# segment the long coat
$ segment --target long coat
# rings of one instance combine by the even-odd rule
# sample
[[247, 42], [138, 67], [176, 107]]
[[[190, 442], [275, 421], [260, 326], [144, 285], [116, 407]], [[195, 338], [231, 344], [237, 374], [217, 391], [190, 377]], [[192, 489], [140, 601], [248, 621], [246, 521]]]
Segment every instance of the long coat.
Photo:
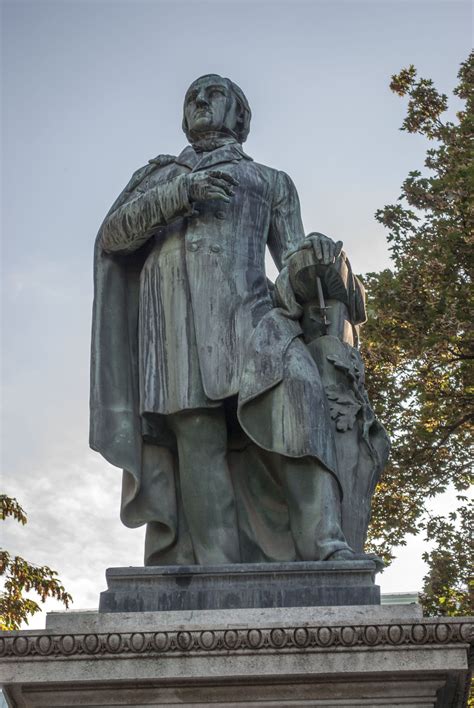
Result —
[[[122, 521], [132, 527], [149, 522], [160, 525], [159, 544], [163, 550], [175, 543], [178, 532], [173, 448], [165, 421], [168, 413], [238, 395], [238, 420], [250, 439], [260, 448], [291, 457], [312, 456], [337, 477], [335, 449], [328, 406], [317, 367], [300, 337], [299, 309], [290, 289], [285, 289], [285, 255], [300, 245], [304, 237], [296, 188], [286, 174], [252, 161], [236, 143], [200, 156], [189, 146], [176, 158], [160, 157], [136, 172], [109, 212], [99, 232], [95, 250], [95, 289], [92, 344], [91, 397], [91, 446], [123, 471]], [[215, 200], [194, 205], [189, 202], [183, 177], [188, 173], [213, 167], [227, 171], [240, 182], [229, 205]], [[278, 307], [273, 303], [265, 274], [264, 258], [267, 245], [280, 271]], [[150, 430], [144, 422], [143, 413], [157, 412], [158, 427]]]

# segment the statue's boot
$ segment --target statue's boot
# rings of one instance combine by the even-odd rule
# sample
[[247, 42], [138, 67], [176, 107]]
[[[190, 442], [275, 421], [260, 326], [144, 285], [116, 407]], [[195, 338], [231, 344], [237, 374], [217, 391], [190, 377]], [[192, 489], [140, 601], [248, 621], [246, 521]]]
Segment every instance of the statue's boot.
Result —
[[368, 560], [373, 561], [376, 565], [378, 571], [382, 571], [385, 566], [385, 562], [380, 557], [375, 554], [360, 553], [356, 553], [350, 549], [340, 549], [331, 554], [326, 560], [331, 561], [345, 561], [364, 560]]
[[346, 540], [341, 527], [341, 503], [339, 487], [333, 475], [313, 459], [307, 457], [298, 459], [285, 457], [281, 457], [281, 476], [288, 507], [291, 532], [299, 558], [310, 561], [326, 559], [338, 552], [353, 553]]

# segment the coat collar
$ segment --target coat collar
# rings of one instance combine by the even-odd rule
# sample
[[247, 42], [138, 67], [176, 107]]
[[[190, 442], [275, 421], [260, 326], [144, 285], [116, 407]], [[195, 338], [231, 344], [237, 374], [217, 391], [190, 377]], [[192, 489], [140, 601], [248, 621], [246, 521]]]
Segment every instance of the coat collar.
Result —
[[252, 158], [245, 153], [240, 144], [236, 143], [232, 143], [218, 148], [210, 152], [200, 154], [196, 153], [192, 146], [187, 146], [175, 160], [176, 163], [184, 166], [194, 171], [208, 168], [218, 164], [232, 162], [237, 162], [243, 159], [252, 160]]

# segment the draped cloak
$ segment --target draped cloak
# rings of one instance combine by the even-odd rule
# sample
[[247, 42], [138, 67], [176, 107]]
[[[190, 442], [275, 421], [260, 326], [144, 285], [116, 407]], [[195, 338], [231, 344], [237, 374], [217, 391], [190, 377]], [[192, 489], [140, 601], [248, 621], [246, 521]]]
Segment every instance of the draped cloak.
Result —
[[[160, 563], [190, 562], [180, 510], [178, 463], [173, 437], [167, 427], [166, 416], [157, 416], [152, 435], [148, 435], [140, 410], [138, 332], [140, 292], [140, 275], [149, 252], [148, 243], [127, 254], [106, 253], [102, 247], [101, 228], [95, 245], [94, 268], [94, 293], [91, 354], [90, 445], [112, 464], [123, 469], [121, 519], [129, 528], [148, 524], [145, 563]], [[294, 297], [283, 261], [284, 251], [296, 247], [304, 235], [302, 231], [292, 235], [276, 255], [281, 270], [276, 286], [276, 305], [260, 316], [249, 341], [242, 343], [245, 348], [237, 394], [237, 413], [239, 422], [249, 441], [256, 449], [288, 457], [312, 457], [338, 479], [334, 436], [328, 405], [318, 370], [301, 338], [300, 307]], [[160, 156], [136, 172], [111, 209], [107, 218], [142, 193], [147, 180], [170, 164], [180, 166], [182, 172], [209, 168], [210, 160], [189, 160], [190, 147], [177, 158]], [[214, 163], [242, 163], [241, 171], [250, 168], [250, 158], [238, 146], [214, 151]], [[267, 174], [277, 175], [277, 171], [252, 163]], [[269, 233], [256, 233], [266, 243]], [[294, 190], [299, 219], [299, 204]]]

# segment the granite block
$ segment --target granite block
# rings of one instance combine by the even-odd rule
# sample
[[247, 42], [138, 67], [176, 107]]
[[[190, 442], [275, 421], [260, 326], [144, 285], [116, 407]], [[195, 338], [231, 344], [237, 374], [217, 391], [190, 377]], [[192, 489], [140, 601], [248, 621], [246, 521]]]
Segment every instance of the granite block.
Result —
[[108, 589], [100, 594], [99, 612], [142, 612], [257, 608], [380, 605], [380, 588], [374, 583], [376, 564], [369, 560], [352, 561], [241, 564], [210, 566], [166, 566], [118, 568], [111, 568], [106, 571]]

